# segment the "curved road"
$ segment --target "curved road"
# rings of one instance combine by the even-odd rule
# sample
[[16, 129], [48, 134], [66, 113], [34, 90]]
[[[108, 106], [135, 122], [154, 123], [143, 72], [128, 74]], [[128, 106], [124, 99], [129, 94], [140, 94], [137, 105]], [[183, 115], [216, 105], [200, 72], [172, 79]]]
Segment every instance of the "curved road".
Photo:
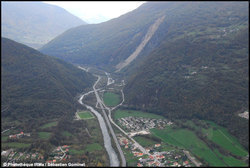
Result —
[[102, 105], [107, 109], [109, 113], [108, 115], [109, 119], [111, 122], [113, 124], [124, 134], [128, 137], [129, 137], [130, 140], [134, 142], [134, 144], [137, 148], [141, 150], [141, 152], [145, 154], [150, 155], [145, 149], [146, 148], [144, 148], [137, 142], [127, 133], [114, 122], [111, 116], [111, 111], [112, 111], [118, 107], [119, 106], [123, 104], [124, 100], [124, 94], [122, 89], [121, 91], [123, 100], [122, 101], [119, 105], [116, 106], [111, 109], [105, 105], [103, 101], [101, 101]]
[[[94, 89], [93, 91], [89, 91], [89, 92], [82, 95], [81, 96], [78, 101], [79, 103], [83, 105], [93, 113], [95, 114], [97, 118], [100, 125], [101, 130], [103, 135], [104, 145], [108, 154], [110, 161], [110, 166], [114, 166], [118, 167], [119, 165], [119, 160], [115, 151], [112, 146], [111, 141], [110, 135], [109, 135], [107, 127], [105, 122], [101, 114], [100, 114], [92, 107], [88, 105], [83, 103], [82, 100], [83, 98], [89, 94], [94, 92]], [[95, 84], [99, 81], [98, 79]]]
[[116, 136], [111, 125], [106, 113], [104, 108], [102, 100], [100, 98], [96, 88], [95, 88], [97, 84], [101, 78], [102, 77], [98, 76], [97, 75], [98, 79], [93, 86], [93, 89], [97, 99], [97, 103], [98, 103], [103, 113], [103, 115], [106, 121], [110, 131], [115, 143], [122, 160], [121, 166], [124, 167], [126, 166], [126, 160], [122, 150], [119, 144]]

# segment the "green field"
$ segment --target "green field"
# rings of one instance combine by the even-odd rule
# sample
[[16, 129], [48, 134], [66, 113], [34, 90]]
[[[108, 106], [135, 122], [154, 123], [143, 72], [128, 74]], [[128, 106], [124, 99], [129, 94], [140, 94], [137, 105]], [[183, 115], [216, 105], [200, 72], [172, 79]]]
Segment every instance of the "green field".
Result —
[[216, 155], [211, 149], [209, 149], [207, 145], [201, 140], [191, 131], [184, 129], [177, 129], [167, 128], [163, 130], [155, 129], [153, 129], [151, 130], [152, 134], [160, 138], [165, 142], [179, 147], [182, 148], [186, 149], [190, 151], [197, 156], [201, 157], [202, 158], [209, 163], [210, 166], [226, 166]]
[[[237, 139], [233, 136], [224, 128], [218, 125], [211, 121], [201, 120], [199, 121], [202, 123], [206, 123], [210, 125], [210, 127], [206, 129], [204, 128], [202, 128], [202, 133], [206, 135], [208, 139], [219, 145], [226, 150], [227, 150], [236, 155], [241, 156], [246, 156], [248, 153], [241, 145]], [[186, 121], [185, 120], [185, 125], [188, 125], [193, 128], [197, 130], [201, 129], [199, 128], [201, 127], [196, 125], [190, 120]]]
[[28, 147], [32, 144], [23, 143], [12, 142], [8, 143], [2, 143], [2, 147], [8, 147], [6, 146], [13, 148], [19, 148]]
[[81, 150], [69, 149], [69, 154], [72, 155], [81, 155], [85, 153], [85, 151], [83, 150]]
[[158, 142], [155, 141], [149, 138], [142, 136], [135, 136], [134, 138], [138, 143], [144, 147], [148, 147], [158, 143]]
[[[208, 139], [219, 145], [226, 150], [227, 150], [236, 155], [241, 156], [245, 156], [248, 154], [247, 152], [241, 145], [236, 138], [231, 135], [230, 134], [226, 129], [218, 125], [213, 122], [209, 121], [202, 121], [210, 124], [210, 128], [207, 129], [203, 128], [202, 127], [202, 132], [207, 135]], [[194, 124], [193, 123], [193, 127], [197, 129], [199, 128]]]
[[38, 132], [38, 136], [42, 139], [49, 139], [49, 138], [51, 134], [52, 133], [46, 132]]
[[97, 143], [93, 143], [93, 144], [86, 145], [88, 146], [84, 149], [89, 152], [101, 150], [103, 149], [101, 145]]
[[240, 144], [236, 138], [230, 135], [226, 129], [215, 124], [216, 123], [210, 122], [209, 121], [210, 125], [211, 125], [217, 129], [215, 130], [214, 130], [211, 128], [210, 128], [204, 131], [207, 133], [208, 133], [208, 138], [225, 149], [236, 155], [241, 156], [246, 156], [248, 153]]
[[58, 121], [53, 121], [55, 122], [52, 122], [45, 124], [39, 128], [43, 128], [41, 129], [52, 127], [57, 125], [58, 123]]
[[240, 160], [234, 158], [230, 156], [228, 156], [222, 155], [216, 148], [215, 152], [217, 155], [218, 156], [223, 159], [223, 160], [227, 165], [233, 167], [231, 166], [236, 167], [243, 166], [247, 166], [247, 164]]
[[114, 119], [117, 119], [126, 117], [130, 116], [139, 117], [151, 118], [156, 119], [164, 119], [164, 117], [162, 116], [151, 113], [144, 112], [140, 111], [130, 110], [118, 110], [116, 111], [115, 111], [114, 115]]
[[1, 136], [1, 141], [7, 141], [8, 140], [8, 136]]
[[89, 112], [87, 111], [81, 111], [83, 112], [78, 112], [79, 117], [82, 119], [90, 119], [95, 117]]
[[62, 134], [64, 136], [74, 136], [72, 134], [67, 131], [63, 131]]
[[106, 106], [115, 106], [119, 104], [120, 102], [120, 96], [118, 94], [110, 92], [105, 92], [103, 98], [104, 102]]
[[126, 159], [127, 165], [129, 167], [135, 167], [137, 165], [138, 159], [138, 158], [134, 156], [132, 152], [126, 149], [123, 149], [124, 154]]

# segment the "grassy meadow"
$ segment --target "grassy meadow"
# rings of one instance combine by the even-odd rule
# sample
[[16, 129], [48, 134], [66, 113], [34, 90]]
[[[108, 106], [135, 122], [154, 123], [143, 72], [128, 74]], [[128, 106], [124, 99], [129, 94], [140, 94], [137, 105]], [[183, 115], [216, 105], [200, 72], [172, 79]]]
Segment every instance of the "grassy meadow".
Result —
[[40, 127], [41, 128], [43, 129], [55, 126], [58, 124], [58, 121], [54, 121], [54, 122], [47, 123]]
[[117, 105], [121, 102], [120, 97], [118, 94], [110, 92], [105, 92], [103, 96], [103, 99], [106, 106], [112, 106], [110, 107], [115, 106]]
[[95, 117], [90, 113], [92, 112], [84, 111], [82, 112], [78, 112], [79, 117], [82, 119], [90, 119]]

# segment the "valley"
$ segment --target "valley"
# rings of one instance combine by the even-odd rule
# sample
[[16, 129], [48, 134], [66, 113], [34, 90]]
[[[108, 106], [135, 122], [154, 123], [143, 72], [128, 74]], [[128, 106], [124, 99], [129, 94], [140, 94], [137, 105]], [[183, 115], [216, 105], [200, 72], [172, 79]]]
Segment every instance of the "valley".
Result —
[[[201, 133], [192, 127], [185, 125], [185, 123], [190, 123], [194, 126], [199, 123], [204, 123], [206, 127], [203, 128], [206, 133], [205, 128], [211, 128], [202, 121], [195, 120], [195, 124], [189, 120], [182, 122], [184, 125], [180, 124], [180, 121], [172, 122], [165, 119], [161, 116], [143, 112], [127, 110], [119, 110], [119, 106], [123, 107], [124, 99], [123, 88], [125, 85], [123, 79], [121, 84], [117, 83], [117, 80], [111, 78], [111, 75], [105, 72], [105, 75], [99, 76], [93, 87], [94, 90], [87, 93], [87, 95], [94, 92], [97, 100], [96, 107], [103, 116], [108, 114], [108, 118], [104, 117], [114, 126], [115, 133], [111, 135], [119, 140], [119, 144], [117, 143], [114, 145], [119, 145], [120, 150], [119, 151], [120, 158], [123, 158], [120, 166], [179, 166], [177, 165], [186, 166], [216, 165], [227, 166], [245, 166], [244, 159], [238, 156], [246, 156], [248, 153], [241, 147], [238, 148], [244, 153], [236, 155], [232, 152], [230, 157], [225, 156], [223, 144], [218, 144], [217, 140], [213, 139], [211, 144], [204, 136], [200, 136]], [[226, 130], [225, 134], [223, 133], [220, 141], [227, 143], [231, 143], [226, 146], [235, 146], [231, 144], [240, 144], [236, 141], [233, 143], [231, 138], [227, 137], [228, 132]], [[170, 133], [163, 133], [162, 130], [172, 130], [176, 132], [176, 136], [165, 138], [166, 134], [172, 134]], [[219, 128], [213, 123], [208, 121], [208, 124], [212, 124], [212, 129]], [[131, 154], [137, 156], [138, 160], [134, 159], [130, 160]], [[170, 158], [174, 155], [174, 158], [181, 158], [171, 162]], [[206, 154], [199, 153], [199, 150], [207, 150]], [[193, 143], [191, 148], [189, 146], [189, 138]], [[151, 146], [153, 145], [158, 146], [164, 146], [159, 149]], [[219, 146], [215, 147], [210, 146], [216, 142]], [[85, 70], [88, 69], [91, 73], [91, 68], [80, 68]], [[188, 139], [182, 142], [179, 140], [184, 140], [184, 137]], [[88, 107], [93, 113], [93, 108]], [[181, 134], [177, 136], [178, 132], [179, 130]], [[225, 149], [227, 150], [231, 153], [231, 149]], [[191, 149], [196, 146], [198, 149]], [[122, 119], [125, 123], [121, 124]], [[128, 127], [128, 122], [130, 122], [130, 126]], [[109, 81], [113, 81], [111, 85]], [[95, 86], [99, 86], [98, 90]], [[120, 89], [120, 97], [118, 95]], [[156, 123], [160, 123], [160, 125], [154, 124]], [[143, 124], [147, 126], [143, 128]], [[197, 146], [200, 143], [201, 147]], [[225, 157], [222, 160], [221, 156]], [[224, 131], [224, 128], [220, 127]], [[165, 152], [164, 149], [168, 149]], [[100, 84], [99, 82], [103, 80]]]
[[[91, 90], [78, 96], [78, 102], [87, 110], [79, 110], [72, 121], [88, 121], [86, 125], [94, 124], [99, 133], [99, 142], [93, 144], [93, 150], [90, 149], [90, 144], [83, 148], [72, 143], [66, 143], [62, 146], [55, 146], [52, 151], [53, 155], [49, 154], [47, 160], [43, 154], [38, 152], [28, 154], [27, 150], [23, 152], [17, 152], [21, 149], [26, 149], [30, 145], [27, 140], [23, 143], [18, 142], [21, 140], [5, 143], [8, 138], [6, 132], [10, 131], [14, 134], [14, 127], [2, 131], [2, 146], [5, 150], [6, 154], [1, 156], [6, 156], [7, 162], [34, 161], [56, 164], [65, 163], [77, 156], [83, 154], [87, 151], [92, 151], [105, 150], [110, 163], [98, 162], [112, 166], [139, 166], [182, 166], [186, 167], [193, 166], [242, 166], [246, 166], [245, 158], [248, 154], [241, 146], [237, 140], [229, 134], [227, 130], [209, 121], [195, 120], [185, 120], [175, 119], [171, 120], [159, 115], [145, 112], [127, 109], [124, 105], [125, 98], [123, 91], [125, 84], [124, 80], [120, 79], [113, 79], [111, 74], [90, 67], [86, 68], [78, 66], [79, 69], [90, 72], [97, 78]], [[41, 139], [47, 140], [53, 135], [49, 131], [58, 125], [58, 121], [52, 121], [44, 124], [40, 127], [42, 132], [37, 132]], [[92, 137], [96, 135], [91, 127], [87, 126], [85, 135]], [[67, 137], [71, 137], [74, 135], [68, 131], [63, 131], [63, 135]], [[30, 135], [34, 138], [34, 134], [28, 134]], [[84, 162], [86, 166], [91, 165]], [[85, 128], [79, 125], [81, 129]], [[227, 147], [232, 146], [232, 148]]]
[[[179, 2], [146, 2], [136, 9], [105, 22], [97, 24], [88, 24], [60, 8], [43, 3], [31, 4], [35, 9], [20, 10], [21, 3], [6, 4], [4, 8], [9, 9], [4, 12], [10, 21], [1, 25], [7, 30], [6, 24], [11, 23], [10, 30], [15, 29], [20, 22], [20, 33], [24, 26], [35, 31], [30, 31], [28, 41], [21, 41], [28, 33], [21, 33], [17, 36], [11, 30], [9, 37], [21, 42], [17, 42], [2, 36], [1, 43], [1, 166], [19, 166], [25, 163], [31, 166], [61, 166], [104, 167], [249, 167], [249, 22], [249, 9], [246, 2], [195, 2], [191, 1]], [[32, 25], [41, 18], [48, 17], [37, 10], [35, 21], [29, 20], [29, 13], [37, 8], [43, 11], [40, 5], [46, 8], [51, 7], [51, 13], [56, 13], [49, 19], [42, 19], [41, 26], [31, 28], [25, 25]], [[13, 7], [23, 14], [23, 22], [10, 12]], [[42, 26], [44, 35], [38, 36], [32, 32], [39, 32]], [[61, 12], [65, 15], [65, 21], [56, 15]], [[28, 47], [28, 43], [35, 48], [39, 46], [38, 50]], [[58, 22], [52, 20], [57, 18]], [[47, 28], [47, 24], [52, 26]]]

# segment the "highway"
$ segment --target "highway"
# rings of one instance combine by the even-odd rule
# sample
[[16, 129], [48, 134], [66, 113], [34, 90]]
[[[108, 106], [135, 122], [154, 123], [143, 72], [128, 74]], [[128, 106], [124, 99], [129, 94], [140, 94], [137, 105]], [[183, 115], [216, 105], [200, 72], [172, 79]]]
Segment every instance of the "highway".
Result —
[[97, 102], [99, 105], [102, 111], [104, 117], [109, 128], [111, 134], [113, 138], [119, 153], [121, 158], [122, 163], [121, 164], [122, 167], [125, 167], [126, 165], [126, 160], [122, 150], [120, 146], [116, 136], [111, 125], [109, 120], [105, 111], [105, 109], [103, 105], [104, 104], [100, 98], [96, 88], [96, 86], [100, 80], [101, 78], [102, 77], [98, 76], [97, 75], [98, 79], [93, 86], [93, 88], [97, 101]]

